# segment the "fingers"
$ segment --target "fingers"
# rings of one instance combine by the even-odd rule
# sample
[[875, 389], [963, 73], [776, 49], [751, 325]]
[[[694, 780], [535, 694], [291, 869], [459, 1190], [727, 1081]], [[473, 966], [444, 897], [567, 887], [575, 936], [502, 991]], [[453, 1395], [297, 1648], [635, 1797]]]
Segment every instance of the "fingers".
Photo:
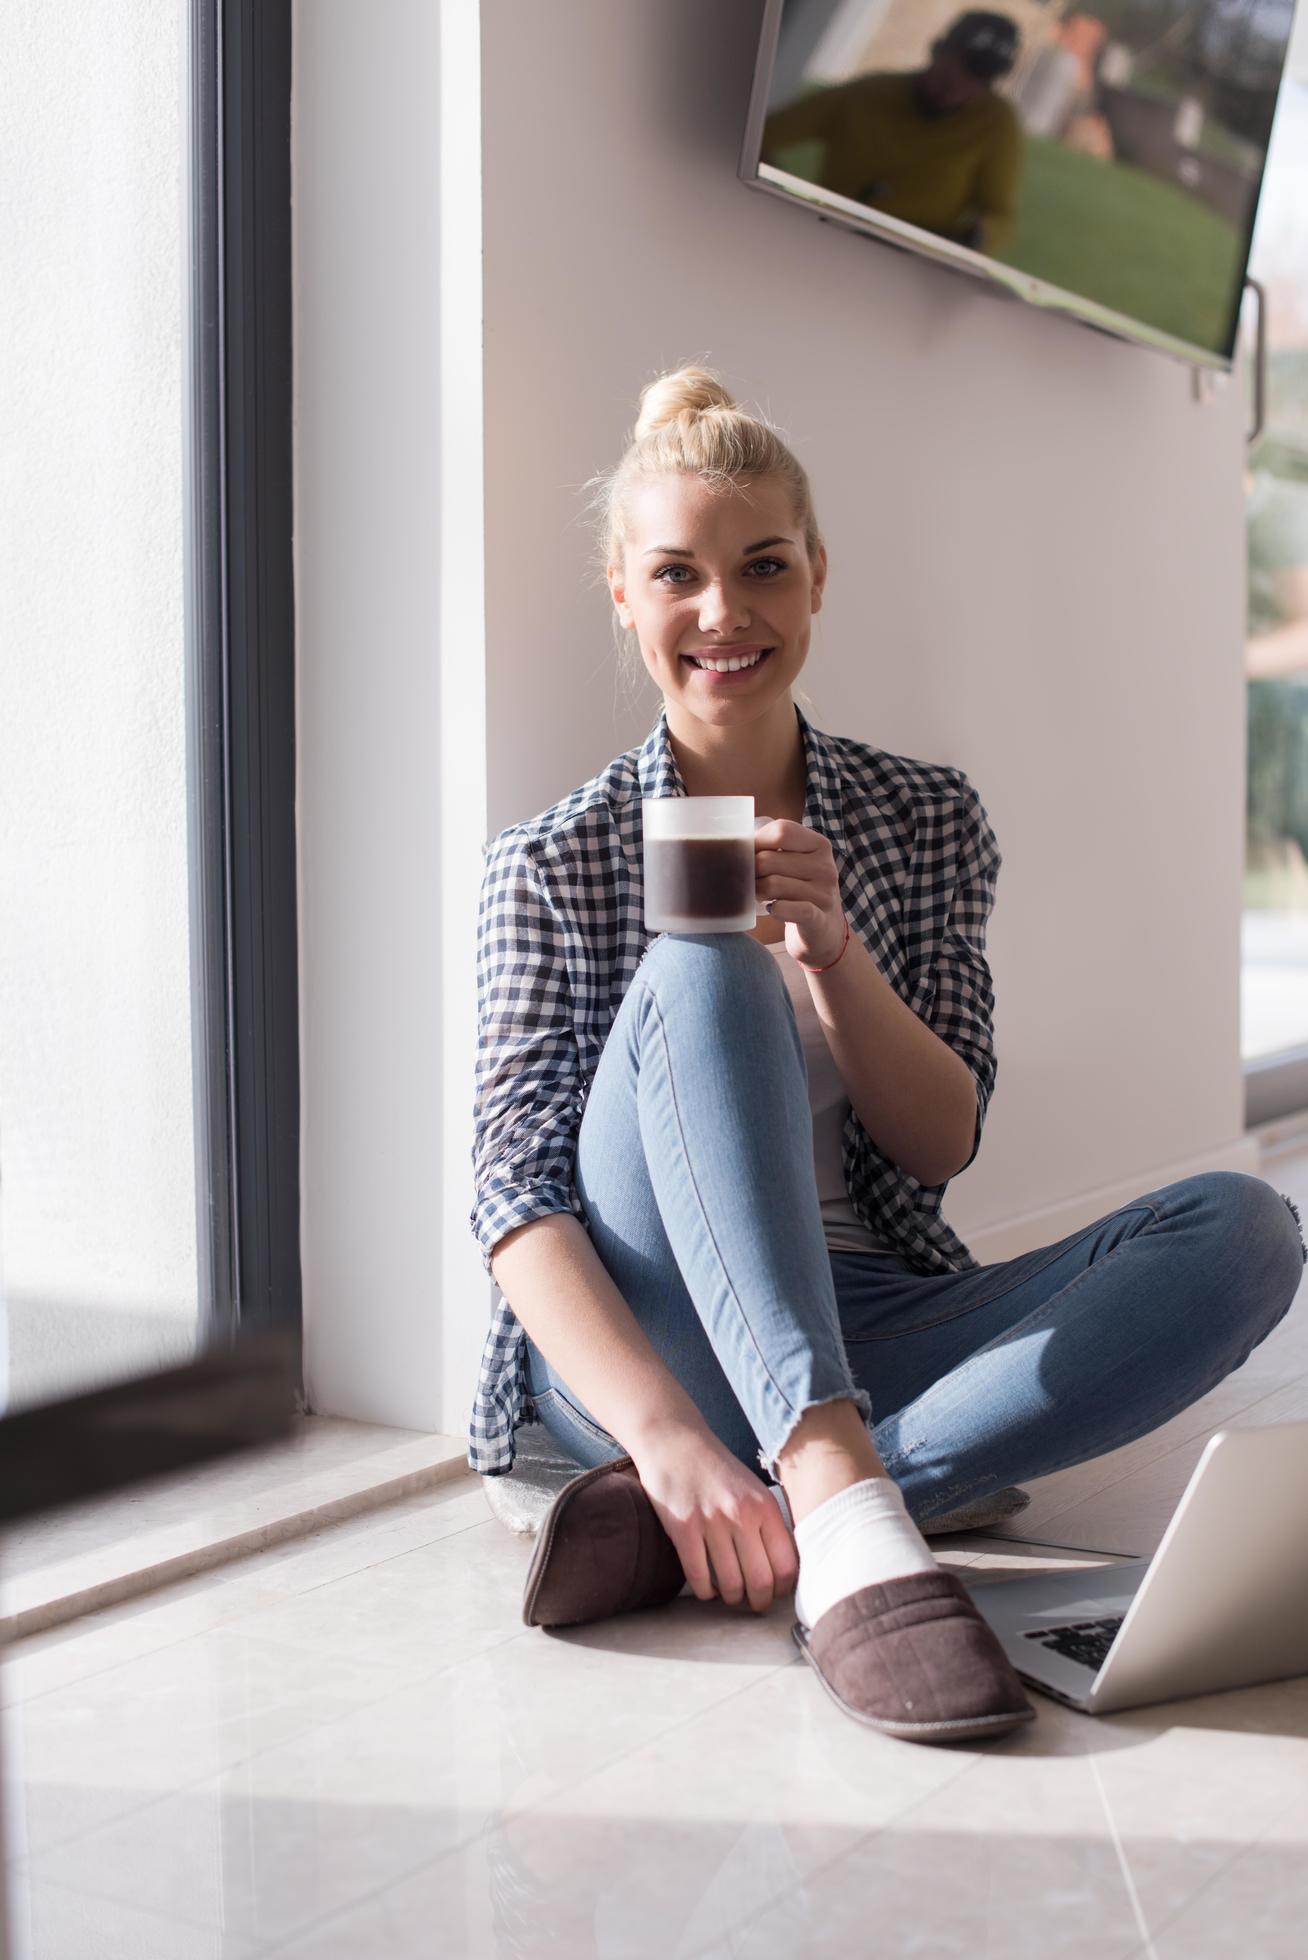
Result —
[[793, 1592], [797, 1582], [799, 1570], [799, 1556], [796, 1541], [780, 1512], [774, 1499], [768, 1498], [769, 1511], [764, 1517], [761, 1529], [761, 1538], [774, 1578], [776, 1595], [780, 1597]]
[[831, 849], [830, 841], [825, 834], [809, 826], [787, 819], [776, 818], [754, 833], [756, 840], [772, 834], [777, 840], [774, 844], [762, 846], [763, 849], [777, 851], [784, 850], [807, 851], [820, 850], [824, 847]]
[[764, 1613], [770, 1610], [777, 1593], [775, 1577], [768, 1554], [759, 1533], [755, 1532], [742, 1541], [738, 1539], [736, 1548], [743, 1580], [744, 1594], [750, 1608], [754, 1613]]
[[684, 1526], [679, 1530], [670, 1532], [687, 1581], [695, 1597], [707, 1603], [718, 1595], [713, 1574], [709, 1564], [704, 1536], [700, 1530]]
[[671, 1537], [691, 1592], [704, 1603], [716, 1598], [733, 1607], [747, 1606], [756, 1613], [767, 1613], [778, 1598], [793, 1590], [798, 1574], [798, 1548], [768, 1488], [731, 1461], [725, 1488], [710, 1489], [689, 1504], [655, 1502], [661, 1521]]
[[764, 1496], [760, 1503], [749, 1505], [748, 1515], [730, 1522], [722, 1521], [706, 1535], [711, 1565], [717, 1579], [718, 1595], [732, 1607], [746, 1603], [756, 1614], [768, 1612], [777, 1599], [793, 1591], [798, 1575], [798, 1551], [772, 1497]]
[[725, 1520], [719, 1519], [708, 1529], [707, 1540], [709, 1555], [717, 1583], [717, 1595], [729, 1606], [739, 1606], [746, 1596], [747, 1589], [742, 1567], [742, 1552], [747, 1549], [738, 1543], [734, 1530]]

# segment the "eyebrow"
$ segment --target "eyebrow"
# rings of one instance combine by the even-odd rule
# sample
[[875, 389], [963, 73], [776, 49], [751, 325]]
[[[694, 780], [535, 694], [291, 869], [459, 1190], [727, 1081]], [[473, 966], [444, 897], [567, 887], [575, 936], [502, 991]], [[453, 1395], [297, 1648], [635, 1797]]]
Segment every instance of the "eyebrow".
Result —
[[[656, 546], [646, 551], [645, 556], [658, 555], [694, 559], [695, 554], [687, 548]], [[780, 544], [793, 545], [794, 540], [781, 536], [774, 536], [765, 538], [746, 547], [742, 555], [748, 555], [769, 546]]]

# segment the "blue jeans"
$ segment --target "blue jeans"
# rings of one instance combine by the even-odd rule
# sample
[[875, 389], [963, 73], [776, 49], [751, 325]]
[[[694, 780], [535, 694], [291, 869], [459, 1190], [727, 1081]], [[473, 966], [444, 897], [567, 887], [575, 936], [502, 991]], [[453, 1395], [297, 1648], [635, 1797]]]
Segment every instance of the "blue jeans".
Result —
[[[1112, 1450], [1164, 1423], [1236, 1369], [1288, 1310], [1303, 1275], [1304, 1249], [1293, 1209], [1267, 1182], [1240, 1173], [1203, 1173], [1149, 1192], [1060, 1241], [997, 1264], [942, 1276], [916, 1274], [901, 1257], [827, 1250], [816, 1187], [806, 1066], [792, 1003], [772, 953], [745, 934], [665, 935], [652, 944], [620, 1005], [583, 1107], [574, 1177], [594, 1248], [645, 1333], [723, 1444], [755, 1473], [779, 1480], [776, 1457], [807, 1407], [847, 1396], [870, 1424], [878, 1452], [919, 1521]], [[525, 1364], [529, 1406], [564, 1450], [587, 1467], [624, 1453], [529, 1339]]]

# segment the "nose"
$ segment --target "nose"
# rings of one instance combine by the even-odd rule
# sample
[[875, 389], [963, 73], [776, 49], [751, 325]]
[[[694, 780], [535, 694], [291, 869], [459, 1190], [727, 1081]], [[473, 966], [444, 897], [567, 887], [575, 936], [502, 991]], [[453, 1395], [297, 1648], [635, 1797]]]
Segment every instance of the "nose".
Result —
[[748, 607], [729, 592], [724, 584], [710, 581], [704, 588], [699, 615], [700, 630], [725, 636], [749, 623]]

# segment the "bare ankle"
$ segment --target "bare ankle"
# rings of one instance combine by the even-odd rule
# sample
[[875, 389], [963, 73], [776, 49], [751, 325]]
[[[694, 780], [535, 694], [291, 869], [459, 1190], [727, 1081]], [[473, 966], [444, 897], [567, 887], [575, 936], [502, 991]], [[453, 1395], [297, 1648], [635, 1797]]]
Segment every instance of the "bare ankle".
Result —
[[782, 1485], [796, 1524], [830, 1497], [870, 1477], [887, 1475], [867, 1427], [852, 1400], [846, 1397], [807, 1409], [796, 1425], [777, 1460]]

